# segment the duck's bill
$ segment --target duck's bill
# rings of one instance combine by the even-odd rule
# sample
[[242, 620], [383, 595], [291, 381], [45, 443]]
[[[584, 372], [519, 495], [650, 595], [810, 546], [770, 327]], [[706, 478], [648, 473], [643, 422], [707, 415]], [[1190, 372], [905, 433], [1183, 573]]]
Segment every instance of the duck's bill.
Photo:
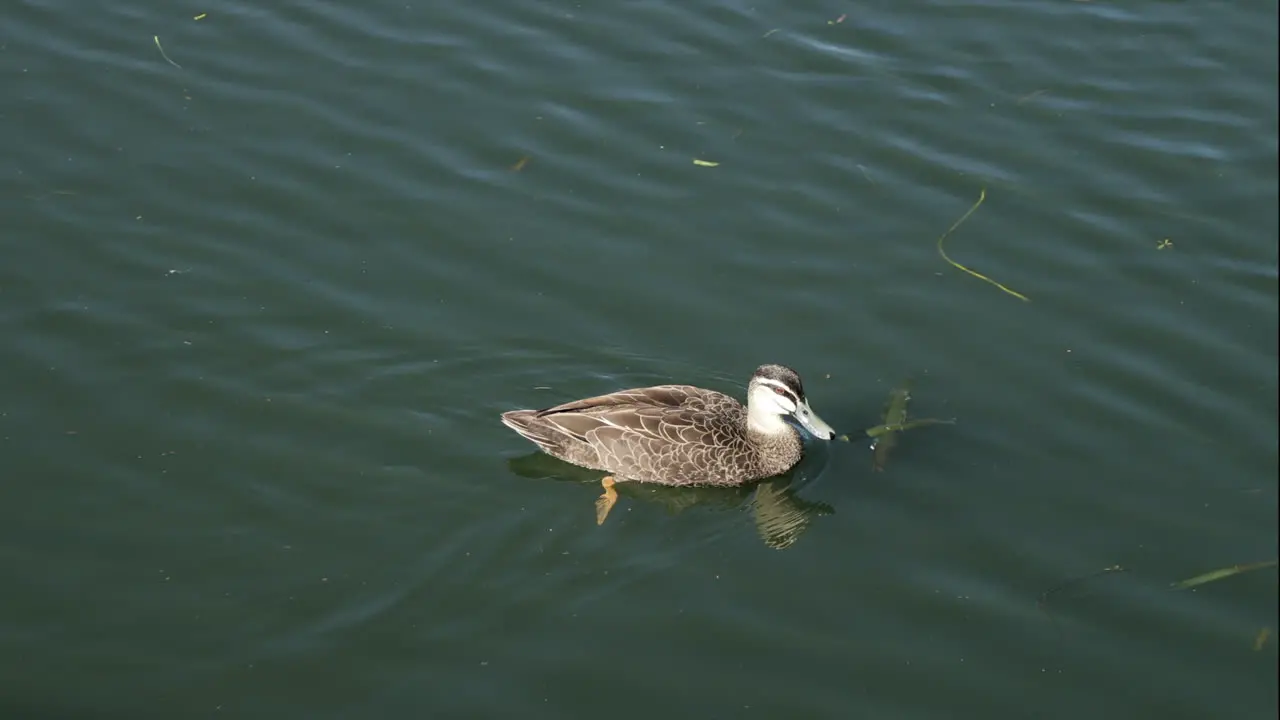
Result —
[[835, 436], [834, 430], [824, 421], [816, 415], [806, 401], [801, 402], [794, 413], [794, 417], [805, 430], [818, 439], [829, 440]]

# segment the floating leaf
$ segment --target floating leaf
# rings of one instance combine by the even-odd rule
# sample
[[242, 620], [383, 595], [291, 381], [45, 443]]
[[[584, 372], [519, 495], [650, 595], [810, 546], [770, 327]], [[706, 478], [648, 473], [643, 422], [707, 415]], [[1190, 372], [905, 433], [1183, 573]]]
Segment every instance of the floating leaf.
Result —
[[943, 247], [944, 240], [966, 220], [985, 200], [985, 187], [981, 192], [980, 197], [970, 209], [945, 232], [940, 236], [937, 242], [937, 248], [939, 253], [947, 263], [964, 272], [993, 285], [1006, 293], [1026, 302], [1031, 302], [1028, 297], [1003, 285], [996, 281], [961, 264], [953, 260], [948, 256]]
[[890, 450], [896, 443], [896, 432], [888, 428], [899, 426], [906, 422], [907, 416], [907, 406], [910, 400], [910, 392], [913, 382], [909, 379], [901, 385], [892, 390], [885, 408], [880, 427], [887, 429], [874, 437], [876, 438], [873, 451], [873, 470], [882, 471], [887, 461]]
[[866, 430], [866, 435], [873, 438], [889, 433], [899, 432], [920, 427], [938, 424], [942, 424], [955, 425], [955, 419], [948, 420], [932, 418], [924, 418], [895, 424], [884, 424], [875, 426]]
[[694, 158], [693, 160], [693, 164], [698, 166], [707, 167], [717, 167], [720, 163], [718, 162], [710, 161]]
[[1274, 560], [1255, 563], [1235, 565], [1210, 571], [1179, 582], [1173, 583], [1172, 587], [1180, 589], [1187, 589], [1237, 575], [1243, 573], [1276, 566], [1279, 561]]
[[157, 36], [153, 36], [154, 42], [160, 53], [165, 60], [176, 68], [181, 69], [181, 66], [168, 57], [163, 48]]

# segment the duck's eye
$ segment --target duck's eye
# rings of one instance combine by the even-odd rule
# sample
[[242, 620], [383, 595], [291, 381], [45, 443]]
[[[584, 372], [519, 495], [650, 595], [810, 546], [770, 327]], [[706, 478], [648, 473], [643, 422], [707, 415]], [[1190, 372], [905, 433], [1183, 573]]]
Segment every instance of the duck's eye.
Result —
[[789, 391], [779, 387], [770, 386], [773, 391], [777, 394], [784, 397], [790, 397]]

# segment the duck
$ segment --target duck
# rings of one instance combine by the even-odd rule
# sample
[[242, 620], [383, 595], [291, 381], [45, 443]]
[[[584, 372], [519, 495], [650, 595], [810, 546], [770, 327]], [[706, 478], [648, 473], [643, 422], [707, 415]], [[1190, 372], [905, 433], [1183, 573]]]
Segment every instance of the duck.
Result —
[[671, 384], [621, 390], [541, 409], [516, 409], [501, 414], [502, 423], [549, 455], [578, 466], [607, 473], [601, 482], [605, 493], [596, 501], [597, 523], [602, 524], [617, 500], [616, 482], [652, 483], [669, 486], [738, 486], [787, 472], [801, 460], [805, 445], [799, 427], [817, 439], [831, 440], [836, 432], [810, 408], [799, 373], [785, 365], [765, 364], [755, 370], [748, 385], [746, 406], [730, 395], [694, 386]]

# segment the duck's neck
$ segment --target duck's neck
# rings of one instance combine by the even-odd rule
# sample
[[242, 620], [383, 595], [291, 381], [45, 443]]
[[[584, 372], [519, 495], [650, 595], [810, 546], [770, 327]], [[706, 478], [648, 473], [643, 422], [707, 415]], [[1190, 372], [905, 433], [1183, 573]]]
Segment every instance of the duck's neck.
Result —
[[779, 414], [756, 411], [752, 408], [748, 408], [746, 423], [748, 432], [756, 436], [773, 436], [782, 437], [795, 432], [793, 428]]
[[748, 422], [747, 433], [750, 442], [755, 449], [768, 475], [778, 474], [790, 468], [801, 453], [803, 445], [799, 431], [778, 417], [778, 426], [770, 427], [767, 432]]

